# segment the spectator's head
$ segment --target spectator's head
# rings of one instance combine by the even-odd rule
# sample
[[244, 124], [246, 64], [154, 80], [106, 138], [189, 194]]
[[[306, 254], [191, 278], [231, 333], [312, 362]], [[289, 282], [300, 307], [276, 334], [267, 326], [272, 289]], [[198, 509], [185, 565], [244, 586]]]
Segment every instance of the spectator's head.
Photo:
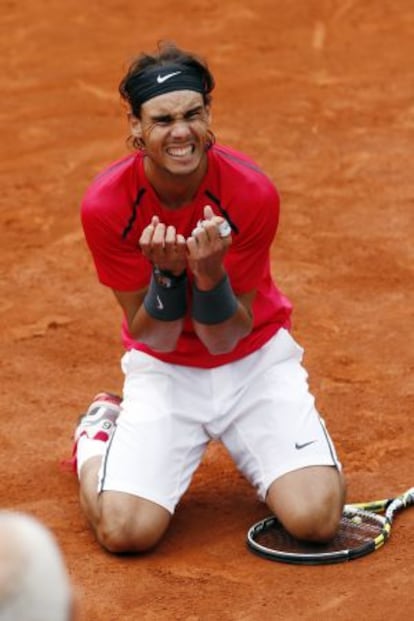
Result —
[[72, 589], [64, 561], [57, 542], [49, 530], [34, 518], [22, 513], [10, 511], [0, 511], [0, 621], [73, 621], [73, 611]]

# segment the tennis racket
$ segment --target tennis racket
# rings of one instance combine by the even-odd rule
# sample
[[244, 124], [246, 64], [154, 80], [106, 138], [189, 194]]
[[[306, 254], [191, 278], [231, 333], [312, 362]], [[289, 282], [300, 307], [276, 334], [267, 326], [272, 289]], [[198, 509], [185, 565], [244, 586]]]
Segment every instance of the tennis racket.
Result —
[[414, 504], [414, 486], [397, 497], [362, 503], [345, 505], [337, 534], [332, 540], [326, 543], [316, 543], [297, 540], [285, 530], [276, 517], [270, 516], [254, 524], [247, 533], [247, 545], [254, 552], [267, 559], [289, 563], [310, 565], [334, 563], [356, 559], [377, 550], [388, 540], [396, 513]]

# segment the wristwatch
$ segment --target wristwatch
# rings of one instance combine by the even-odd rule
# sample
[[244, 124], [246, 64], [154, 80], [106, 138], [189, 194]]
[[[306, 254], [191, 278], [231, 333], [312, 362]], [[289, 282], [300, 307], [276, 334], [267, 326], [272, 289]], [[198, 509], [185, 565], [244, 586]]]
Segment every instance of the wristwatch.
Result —
[[154, 278], [157, 284], [162, 287], [166, 289], [174, 288], [178, 286], [186, 279], [187, 275], [185, 270], [180, 274], [178, 276], [173, 274], [170, 270], [162, 270], [157, 266], [153, 266], [153, 272]]

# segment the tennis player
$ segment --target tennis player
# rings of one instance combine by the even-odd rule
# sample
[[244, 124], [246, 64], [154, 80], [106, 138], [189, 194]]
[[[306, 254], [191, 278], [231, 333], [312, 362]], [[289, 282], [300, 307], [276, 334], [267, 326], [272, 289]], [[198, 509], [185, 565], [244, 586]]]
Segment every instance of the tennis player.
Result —
[[302, 364], [303, 350], [290, 334], [292, 306], [272, 279], [269, 252], [279, 223], [279, 195], [272, 182], [248, 156], [215, 142], [211, 127], [211, 93], [216, 82], [204, 59], [163, 42], [153, 54], [142, 53], [130, 66], [120, 85], [120, 93], [127, 106], [133, 152], [105, 169], [88, 188], [82, 203], [82, 224], [100, 282], [112, 290], [123, 312], [122, 334], [125, 351], [121, 363], [125, 378], [122, 398], [106, 393], [97, 395], [75, 430], [74, 459], [80, 481], [81, 504], [102, 546], [114, 553], [149, 550], [160, 541], [212, 438], [220, 440], [263, 501], [294, 537], [317, 541], [329, 540], [336, 532], [344, 500], [344, 483], [334, 446], [309, 391], [306, 372]]

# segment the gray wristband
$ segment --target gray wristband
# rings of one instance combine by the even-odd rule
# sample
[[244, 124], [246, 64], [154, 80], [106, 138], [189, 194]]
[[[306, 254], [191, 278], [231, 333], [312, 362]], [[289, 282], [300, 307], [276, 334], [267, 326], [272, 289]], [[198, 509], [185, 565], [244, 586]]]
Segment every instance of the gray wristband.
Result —
[[193, 294], [192, 317], [198, 322], [203, 324], [212, 325], [221, 323], [233, 316], [236, 312], [238, 308], [238, 302], [232, 288], [227, 274], [214, 289], [206, 291], [199, 291], [194, 282], [193, 289]]
[[149, 315], [154, 318], [163, 321], [174, 321], [184, 317], [186, 313], [187, 303], [187, 278], [183, 277], [177, 278], [174, 286], [164, 286], [157, 281], [157, 277], [153, 272], [149, 287], [143, 302], [144, 307]]

